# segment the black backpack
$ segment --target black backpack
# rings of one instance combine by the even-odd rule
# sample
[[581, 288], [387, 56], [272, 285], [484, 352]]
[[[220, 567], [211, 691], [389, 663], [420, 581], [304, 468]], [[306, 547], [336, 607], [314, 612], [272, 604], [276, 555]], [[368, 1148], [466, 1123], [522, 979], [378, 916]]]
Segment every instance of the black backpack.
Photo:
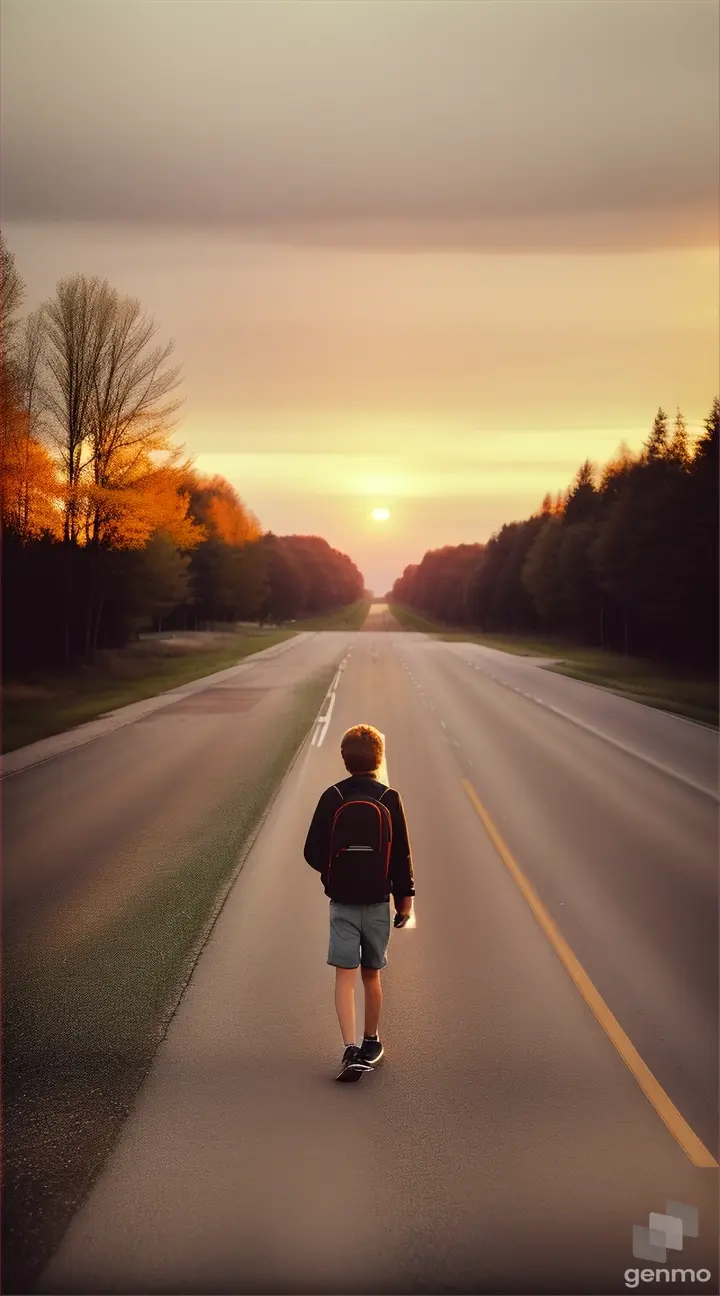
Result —
[[338, 902], [364, 904], [381, 902], [389, 892], [389, 874], [392, 839], [392, 822], [390, 812], [382, 800], [388, 788], [376, 799], [362, 792], [357, 796], [346, 799], [340, 789], [335, 788], [342, 802], [334, 814], [330, 836], [329, 858], [325, 881], [327, 893]]

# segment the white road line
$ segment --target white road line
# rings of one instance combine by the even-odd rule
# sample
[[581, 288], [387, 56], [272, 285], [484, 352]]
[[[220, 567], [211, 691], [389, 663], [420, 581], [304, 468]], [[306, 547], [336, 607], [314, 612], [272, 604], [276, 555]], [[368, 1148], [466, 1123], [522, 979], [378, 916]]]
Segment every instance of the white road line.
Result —
[[[616, 690], [604, 685], [600, 685], [588, 680], [574, 680], [578, 683], [582, 683], [585, 687], [594, 689], [602, 693], [614, 695], [622, 698], [623, 700], [633, 702], [637, 705], [644, 705], [641, 700], [621, 691]], [[714, 725], [684, 716], [677, 712], [664, 712], [675, 720], [708, 731], [717, 732]], [[496, 682], [505, 683], [497, 677], [484, 670], [484, 675]], [[557, 674], [564, 678], [575, 679], [575, 677], [563, 675], [562, 672], [547, 672], [553, 674]], [[472, 663], [475, 670], [483, 670], [480, 664]], [[532, 698], [541, 705], [544, 705], [539, 699]], [[544, 670], [544, 666], [536, 669]]]
[[318, 733], [316, 746], [320, 747], [323, 743], [329, 727], [330, 720], [333, 710], [337, 694], [333, 693], [330, 696], [330, 704], [327, 713], [322, 717], [318, 724]]
[[[548, 671], [549, 674], [559, 675], [563, 678], [572, 679], [576, 682], [605, 694], [614, 694], [624, 700], [633, 702], [637, 705], [644, 705], [641, 700], [627, 693], [623, 693], [606, 686], [596, 684], [588, 680], [576, 680], [574, 676], [568, 676], [556, 671]], [[717, 733], [716, 727], [710, 724], [681, 715], [675, 712], [664, 712], [674, 720]], [[546, 669], [539, 666], [541, 670]]]
[[311, 739], [311, 746], [321, 746], [326, 735], [336, 698], [336, 692], [343, 664], [342, 662], [323, 700], [329, 702], [327, 711], [323, 714], [316, 718]]
[[720, 801], [720, 792], [709, 788], [645, 754], [640, 752], [589, 724], [553, 705], [535, 698], [503, 680], [486, 673], [486, 677], [543, 708], [550, 711], [574, 725], [600, 739], [616, 749], [648, 765], [655, 770], [668, 776], [698, 792], [707, 796], [716, 801]]

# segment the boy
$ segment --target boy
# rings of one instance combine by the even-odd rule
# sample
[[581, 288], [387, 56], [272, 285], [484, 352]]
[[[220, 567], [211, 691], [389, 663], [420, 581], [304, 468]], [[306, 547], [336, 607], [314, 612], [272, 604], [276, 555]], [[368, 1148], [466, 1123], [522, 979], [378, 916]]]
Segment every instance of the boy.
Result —
[[[396, 910], [395, 926], [404, 926], [411, 913], [415, 891], [411, 852], [404, 811], [399, 793], [380, 781], [378, 776], [384, 765], [384, 737], [374, 726], [361, 724], [348, 729], [341, 741], [341, 756], [350, 776], [324, 791], [318, 802], [305, 843], [304, 858], [320, 874], [326, 894], [330, 897], [330, 942], [327, 962], [336, 969], [335, 1005], [345, 1048], [338, 1080], [357, 1080], [384, 1056], [378, 1030], [382, 999], [380, 972], [387, 964], [387, 948], [390, 932], [390, 894]], [[356, 1042], [355, 1003], [355, 979], [360, 964], [365, 997], [364, 1039], [359, 1047]]]

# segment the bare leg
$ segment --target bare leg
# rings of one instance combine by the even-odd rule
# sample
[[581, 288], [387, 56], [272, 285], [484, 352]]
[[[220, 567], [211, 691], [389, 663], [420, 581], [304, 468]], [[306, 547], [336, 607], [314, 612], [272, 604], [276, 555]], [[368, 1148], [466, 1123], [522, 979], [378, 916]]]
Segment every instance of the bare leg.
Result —
[[355, 989], [355, 983], [357, 968], [350, 969], [336, 968], [335, 991], [335, 1004], [337, 1015], [345, 1046], [356, 1044]]
[[377, 1033], [382, 1005], [382, 987], [380, 970], [362, 968], [361, 974], [364, 988], [365, 1002], [365, 1023], [364, 1032], [366, 1036], [372, 1036]]

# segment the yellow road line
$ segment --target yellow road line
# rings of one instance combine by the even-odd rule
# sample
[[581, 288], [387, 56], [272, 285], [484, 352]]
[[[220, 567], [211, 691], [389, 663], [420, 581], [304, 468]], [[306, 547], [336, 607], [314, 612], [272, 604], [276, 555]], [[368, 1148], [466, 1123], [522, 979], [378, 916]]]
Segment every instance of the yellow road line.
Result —
[[593, 984], [582, 966], [561, 934], [541, 901], [503, 841], [469, 780], [463, 779], [462, 784], [481, 821], [493, 845], [575, 984], [647, 1097], [676, 1140], [694, 1165], [700, 1167], [718, 1168], [718, 1163], [691, 1128], [643, 1061], [627, 1035]]

